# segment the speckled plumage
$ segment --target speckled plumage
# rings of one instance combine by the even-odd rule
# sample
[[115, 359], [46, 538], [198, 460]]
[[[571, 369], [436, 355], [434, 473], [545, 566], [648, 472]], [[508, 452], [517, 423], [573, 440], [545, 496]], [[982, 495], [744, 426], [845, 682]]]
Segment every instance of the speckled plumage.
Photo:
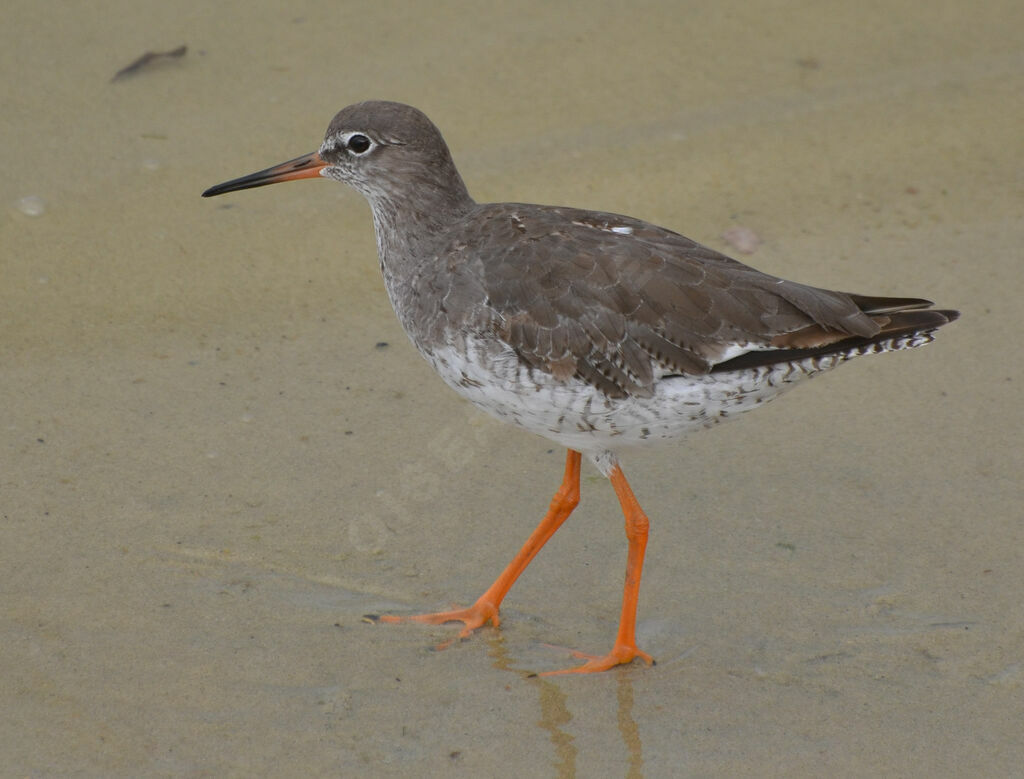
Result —
[[600, 671], [638, 657], [653, 662], [636, 646], [635, 629], [638, 591], [649, 524], [616, 460], [618, 451], [673, 438], [760, 406], [800, 381], [860, 355], [899, 350], [931, 342], [934, 330], [958, 317], [955, 311], [931, 310], [929, 300], [870, 297], [810, 287], [767, 275], [669, 230], [630, 217], [569, 208], [512, 203], [478, 204], [470, 197], [438, 129], [419, 110], [397, 103], [374, 101], [349, 106], [336, 115], [318, 152], [206, 190], [208, 195], [318, 175], [348, 183], [367, 197], [373, 212], [381, 269], [393, 307], [410, 339], [451, 388], [488, 413], [567, 446], [565, 477], [544, 519], [503, 573], [470, 608], [383, 621], [464, 622], [463, 636], [489, 621], [498, 624], [498, 608], [512, 584], [578, 503], [582, 452], [609, 478], [623, 509], [629, 550], [619, 631], [612, 651], [568, 672]]
[[[952, 312], [924, 311], [929, 301], [865, 297], [811, 287], [770, 276], [667, 229], [621, 215], [568, 208], [513, 203], [477, 204], [471, 199], [437, 128], [419, 111], [399, 104], [371, 102], [345, 108], [333, 120], [319, 154], [328, 165], [321, 174], [350, 183], [367, 197], [373, 209], [381, 266], [392, 304], [412, 341], [451, 387], [485, 411], [588, 454], [605, 472], [619, 447], [677, 436], [773, 398], [799, 378], [820, 372], [859, 354], [916, 346], [931, 339], [929, 333], [955, 316]], [[364, 135], [374, 143], [366, 155], [353, 155], [344, 143], [354, 134]]]

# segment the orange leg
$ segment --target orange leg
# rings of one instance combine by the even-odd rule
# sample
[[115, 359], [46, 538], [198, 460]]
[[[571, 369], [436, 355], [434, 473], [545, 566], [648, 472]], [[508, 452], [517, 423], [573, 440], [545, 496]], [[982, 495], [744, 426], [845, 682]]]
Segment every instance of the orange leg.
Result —
[[[498, 627], [500, 605], [512, 586], [543, 546], [564, 522], [580, 501], [580, 473], [581, 455], [578, 451], [568, 450], [564, 477], [561, 486], [555, 494], [546, 515], [514, 558], [492, 585], [468, 608], [442, 612], [409, 616], [381, 616], [380, 621], [391, 623], [414, 621], [432, 624], [458, 621], [464, 624], [460, 637], [465, 637], [489, 621]], [[638, 566], [637, 585], [639, 581], [639, 570]], [[635, 614], [635, 597], [633, 609]]]
[[634, 658], [639, 657], [649, 664], [653, 664], [653, 658], [636, 646], [635, 630], [640, 582], [649, 529], [649, 521], [638, 502], [619, 466], [615, 464], [609, 477], [619, 499], [625, 519], [625, 528], [628, 541], [628, 554], [622, 606], [618, 631], [614, 647], [606, 656], [596, 656], [575, 652], [574, 656], [586, 658], [587, 662], [579, 667], [542, 673], [541, 676], [575, 673], [587, 673], [607, 670], [617, 665], [631, 662]]

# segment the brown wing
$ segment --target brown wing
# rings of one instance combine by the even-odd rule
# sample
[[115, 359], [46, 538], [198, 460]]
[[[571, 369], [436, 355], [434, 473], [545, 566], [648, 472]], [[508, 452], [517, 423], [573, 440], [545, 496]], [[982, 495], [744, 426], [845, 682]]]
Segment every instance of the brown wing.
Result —
[[928, 306], [928, 300], [865, 298], [789, 282], [760, 272], [678, 234], [629, 217], [574, 209], [514, 204], [480, 205], [448, 250], [477, 266], [474, 273], [455, 275], [481, 286], [472, 292], [457, 284], [453, 294], [484, 294], [486, 301], [478, 310], [498, 313], [490, 325], [530, 365], [564, 379], [576, 375], [614, 397], [651, 394], [654, 378], [665, 373], [706, 374], [717, 364], [736, 357], [746, 345], [752, 350], [819, 348], [852, 336], [870, 340], [887, 320], [884, 311]]

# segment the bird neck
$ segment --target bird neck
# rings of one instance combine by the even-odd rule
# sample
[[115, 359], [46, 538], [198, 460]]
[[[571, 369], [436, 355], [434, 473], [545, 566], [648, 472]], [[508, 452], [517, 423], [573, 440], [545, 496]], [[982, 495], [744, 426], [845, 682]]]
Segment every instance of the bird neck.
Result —
[[400, 273], [402, 265], [417, 264], [420, 259], [431, 254], [439, 239], [448, 231], [449, 227], [464, 217], [476, 204], [470, 196], [458, 171], [449, 157], [413, 170], [398, 171], [394, 181], [378, 187], [367, 196], [372, 209], [381, 263]]

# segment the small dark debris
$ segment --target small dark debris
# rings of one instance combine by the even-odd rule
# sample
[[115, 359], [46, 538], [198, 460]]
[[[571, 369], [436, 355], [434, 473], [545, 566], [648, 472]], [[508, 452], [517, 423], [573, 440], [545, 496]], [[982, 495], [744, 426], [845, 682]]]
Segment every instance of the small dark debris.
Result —
[[126, 77], [133, 75], [143, 69], [148, 67], [153, 63], [163, 60], [183, 57], [187, 51], [187, 45], [182, 45], [174, 49], [161, 52], [148, 51], [120, 70], [112, 77], [111, 82], [115, 82]]
[[384, 341], [380, 341], [375, 344], [375, 348], [379, 350], [382, 350], [388, 348], [389, 344], [388, 342]]
[[380, 614], [364, 614], [361, 621], [365, 623], [372, 624], [377, 624], [380, 620]]

